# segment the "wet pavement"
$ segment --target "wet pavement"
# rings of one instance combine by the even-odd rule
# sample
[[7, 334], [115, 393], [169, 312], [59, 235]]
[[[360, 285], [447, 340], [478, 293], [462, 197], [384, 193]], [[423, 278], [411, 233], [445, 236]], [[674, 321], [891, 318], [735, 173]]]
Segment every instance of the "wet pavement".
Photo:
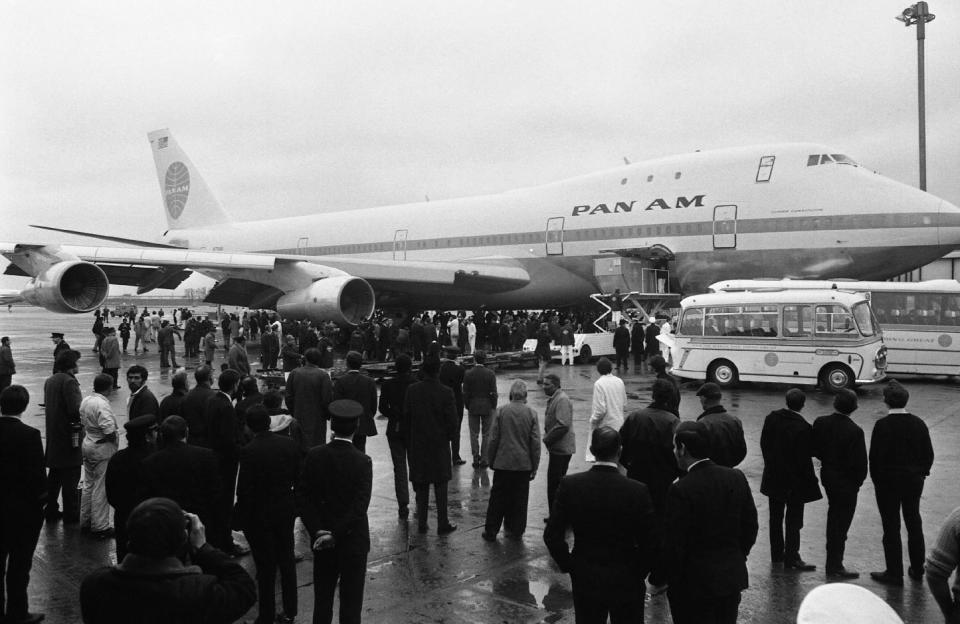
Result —
[[[374, 462], [373, 494], [369, 512], [372, 548], [369, 556], [364, 605], [365, 622], [418, 623], [574, 623], [570, 580], [554, 566], [542, 541], [542, 520], [546, 515], [546, 460], [531, 486], [527, 532], [520, 541], [501, 538], [490, 544], [480, 538], [493, 473], [470, 468], [467, 424], [462, 426], [461, 447], [467, 465], [456, 468], [450, 486], [450, 518], [460, 528], [449, 536], [436, 536], [435, 516], [431, 513], [431, 533], [418, 535], [415, 521], [398, 521], [390, 459], [383, 430], [385, 421], [377, 420], [381, 435], [368, 439], [367, 449]], [[764, 416], [781, 405], [786, 386], [749, 385], [725, 393], [724, 405], [743, 419], [749, 455], [741, 466], [751, 485], [760, 516], [760, 535], [748, 561], [751, 587], [743, 593], [739, 622], [768, 623], [793, 622], [803, 595], [826, 580], [823, 572], [826, 501], [807, 505], [801, 550], [804, 559], [820, 567], [815, 573], [786, 572], [769, 563], [766, 498], [758, 493], [763, 465], [758, 441]], [[43, 431], [42, 386], [52, 367], [51, 331], [65, 332], [67, 341], [83, 354], [78, 377], [84, 394], [89, 394], [97, 367], [93, 347], [92, 315], [66, 316], [16, 306], [11, 314], [0, 310], [0, 335], [10, 335], [18, 372], [13, 381], [27, 387], [32, 397], [24, 421]], [[80, 622], [78, 593], [80, 581], [91, 569], [114, 562], [113, 539], [101, 541], [80, 533], [77, 527], [53, 523], [42, 528], [30, 585], [30, 610], [44, 612], [53, 624]], [[960, 386], [954, 379], [902, 379], [911, 394], [910, 410], [928, 422], [937, 458], [920, 504], [928, 546], [933, 542], [943, 518], [960, 503]], [[862, 572], [858, 583], [887, 601], [906, 622], [940, 622], [938, 607], [923, 584], [907, 581], [903, 588], [887, 587], [870, 581], [868, 572], [883, 569], [880, 520], [869, 479], [862, 489], [847, 545], [846, 567]], [[574, 403], [578, 450], [569, 467], [572, 473], [589, 467], [583, 458], [592, 385], [597, 376], [593, 366], [552, 366]], [[298, 622], [311, 622], [313, 597], [310, 552], [302, 530], [297, 540], [300, 611]], [[533, 368], [498, 370], [498, 385], [503, 401], [514, 378], [527, 381], [530, 404], [542, 418], [545, 401]], [[149, 385], [159, 398], [170, 392], [170, 369], [160, 369], [155, 344], [147, 355], [125, 354], [122, 371], [137, 362], [150, 370]], [[859, 388], [860, 408], [853, 416], [869, 436], [875, 421], [885, 414], [879, 386]], [[651, 378], [631, 370], [623, 375], [630, 396], [628, 410], [647, 404]], [[807, 420], [831, 412], [832, 397], [808, 387], [806, 414]], [[686, 384], [682, 391], [681, 418], [693, 420], [700, 411], [693, 384]], [[669, 622], [669, 609], [664, 595], [647, 603], [646, 622]], [[110, 397], [115, 411], [125, 422], [126, 389]], [[253, 573], [252, 559], [248, 556], [239, 561]], [[256, 616], [256, 606], [246, 617]], [[218, 351], [216, 366], [224, 355]]]

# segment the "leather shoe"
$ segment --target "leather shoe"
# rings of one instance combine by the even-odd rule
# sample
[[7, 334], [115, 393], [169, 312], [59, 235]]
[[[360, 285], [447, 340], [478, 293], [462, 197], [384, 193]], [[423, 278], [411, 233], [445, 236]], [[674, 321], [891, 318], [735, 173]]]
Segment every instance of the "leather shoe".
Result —
[[487, 533], [485, 530], [481, 535], [482, 539], [488, 542], [492, 542], [496, 541], [496, 536], [495, 534]]
[[801, 559], [795, 559], [797, 560], [788, 561], [784, 562], [784, 569], [790, 570], [801, 571], [812, 571], [816, 570], [816, 565], [806, 563], [806, 562]]
[[826, 575], [828, 579], [835, 580], [849, 580], [859, 578], [859, 573], [854, 571], [848, 570], [844, 567], [840, 567], [832, 570], [827, 570]]
[[922, 581], [924, 578], [924, 571], [922, 568], [918, 570], [912, 566], [908, 568], [908, 574], [909, 578], [915, 581]]
[[448, 523], [447, 524], [440, 526], [437, 531], [438, 535], [445, 535], [454, 532], [458, 528], [456, 524]]
[[903, 586], [903, 579], [902, 575], [897, 575], [885, 570], [881, 572], [871, 572], [870, 577], [875, 581], [884, 584], [898, 586]]
[[472, 462], [472, 466], [475, 470], [476, 469], [480, 468], [480, 462], [477, 460], [476, 460]]
[[0, 621], [4, 624], [36, 624], [43, 621], [45, 618], [45, 614], [39, 613], [27, 613], [20, 616], [15, 616], [9, 615], [5, 618], [0, 617]]
[[455, 465], [463, 465], [467, 462], [466, 461], [460, 457], [456, 457], [453, 461], [454, 466]]

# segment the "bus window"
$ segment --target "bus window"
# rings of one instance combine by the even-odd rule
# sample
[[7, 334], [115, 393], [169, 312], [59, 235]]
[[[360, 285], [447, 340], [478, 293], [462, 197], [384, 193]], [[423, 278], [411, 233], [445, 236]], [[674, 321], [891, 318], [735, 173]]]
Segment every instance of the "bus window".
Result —
[[844, 338], [854, 338], [858, 337], [856, 324], [851, 314], [841, 305], [817, 305], [815, 319], [817, 337]]
[[870, 312], [870, 305], [864, 302], [854, 305], [853, 310], [853, 315], [859, 328], [861, 334], [865, 336], [873, 336], [876, 332], [874, 325], [874, 319]]
[[812, 324], [812, 311], [809, 305], [783, 305], [783, 316], [782, 329], [784, 337], [806, 337], [810, 335], [810, 328]]
[[703, 336], [703, 320], [704, 312], [702, 308], [692, 308], [685, 311], [678, 334], [686, 336]]

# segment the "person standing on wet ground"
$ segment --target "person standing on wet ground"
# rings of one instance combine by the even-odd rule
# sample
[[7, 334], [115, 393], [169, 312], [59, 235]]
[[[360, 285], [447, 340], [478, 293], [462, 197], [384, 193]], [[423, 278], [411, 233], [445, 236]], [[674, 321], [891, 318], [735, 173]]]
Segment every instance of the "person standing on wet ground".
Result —
[[[361, 619], [367, 559], [370, 548], [369, 524], [367, 515], [372, 489], [372, 461], [352, 444], [351, 438], [363, 413], [363, 407], [353, 400], [339, 400], [330, 403], [331, 427], [335, 438], [328, 444], [314, 447], [307, 455], [296, 492], [298, 510], [309, 535], [313, 553], [314, 623], [332, 623], [334, 594], [339, 584], [340, 622], [344, 624], [359, 624]], [[436, 385], [445, 391], [450, 392], [437, 382], [435, 369], [432, 374]]]
[[486, 360], [486, 352], [478, 349], [475, 353], [475, 366], [464, 373], [463, 390], [464, 403], [468, 413], [468, 420], [470, 441], [472, 457], [472, 468], [477, 469], [487, 467], [487, 451], [489, 431], [491, 416], [497, 405], [498, 397], [495, 373], [484, 365]]
[[413, 362], [408, 354], [400, 354], [396, 361], [396, 376], [385, 379], [382, 383], [379, 404], [379, 412], [388, 418], [386, 434], [393, 466], [395, 493], [398, 506], [398, 517], [405, 521], [409, 515], [409, 495], [407, 453], [406, 441], [409, 424], [407, 416], [403, 411], [407, 388], [417, 380], [410, 374]]
[[[552, 558], [563, 572], [570, 574], [576, 620], [577, 624], [598, 624], [607, 622], [608, 614], [613, 624], [641, 624], [644, 620], [644, 581], [651, 563], [654, 527], [652, 503], [645, 485], [627, 478], [619, 473], [620, 437], [617, 431], [607, 426], [592, 430], [590, 449], [597, 461], [588, 471], [566, 476], [561, 480], [543, 537]], [[567, 529], [572, 529], [574, 544], [572, 553], [566, 539]]]
[[146, 319], [144, 315], [139, 315], [134, 323], [135, 345], [134, 352], [137, 353], [141, 344], [143, 345], [143, 351], [144, 353], [148, 352], [146, 345], [148, 341], [149, 331]]
[[374, 416], [377, 410], [377, 388], [374, 379], [361, 370], [362, 364], [361, 354], [355, 351], [349, 351], [346, 356], [345, 361], [348, 370], [333, 382], [333, 400], [349, 399], [360, 403], [364, 410], [356, 431], [353, 436], [354, 445], [361, 451], [365, 451], [367, 437], [376, 436], [377, 432]]
[[[771, 559], [773, 564], [782, 563], [785, 569], [800, 571], [812, 571], [816, 569], [815, 565], [806, 563], [800, 556], [800, 531], [803, 526], [804, 505], [822, 498], [812, 461], [812, 443], [813, 429], [800, 413], [805, 404], [806, 396], [801, 389], [791, 388], [785, 395], [786, 407], [772, 412], [765, 419], [761, 434], [761, 448], [764, 464], [760, 492], [769, 498], [769, 511]], [[784, 531], [784, 519], [786, 523], [786, 535]]]
[[168, 415], [183, 415], [183, 403], [188, 393], [188, 377], [186, 371], [181, 370], [171, 378], [172, 391], [160, 401], [159, 408], [159, 416], [156, 422], [162, 422]]
[[613, 346], [615, 351], [616, 369], [619, 373], [621, 369], [625, 372], [628, 372], [628, 368], [629, 354], [631, 346], [631, 338], [627, 320], [622, 318], [619, 321], [619, 325], [614, 332], [613, 339]]
[[81, 497], [80, 518], [81, 530], [89, 531], [94, 536], [101, 539], [109, 538], [115, 533], [111, 525], [110, 508], [106, 495], [104, 478], [109, 460], [117, 452], [118, 444], [117, 423], [108, 398], [113, 388], [113, 379], [110, 375], [101, 373], [94, 378], [93, 393], [83, 399], [80, 408], [80, 415], [84, 433], [82, 445], [83, 473], [83, 487]]
[[179, 329], [171, 325], [167, 320], [161, 321], [161, 327], [157, 334], [157, 338], [160, 355], [160, 364], [161, 368], [169, 368], [168, 359], [168, 355], [174, 369], [180, 365], [176, 362], [175, 343], [175, 336], [179, 336]]
[[[600, 377], [594, 382], [592, 398], [592, 409], [589, 422], [591, 430], [606, 426], [619, 432], [624, 420], [624, 408], [626, 401], [626, 393], [623, 381], [612, 374], [613, 366], [607, 358], [599, 358], [596, 367]], [[594, 461], [588, 448], [587, 455], [587, 461]]]
[[536, 343], [535, 352], [538, 358], [538, 366], [539, 364], [537, 384], [542, 384], [545, 372], [552, 356], [551, 345], [551, 337], [547, 323], [541, 323], [536, 335]]
[[456, 434], [451, 443], [451, 454], [453, 464], [458, 466], [467, 463], [460, 457], [460, 438], [464, 409], [464, 401], [462, 387], [465, 374], [465, 369], [456, 359], [460, 351], [459, 347], [452, 345], [443, 348], [443, 356], [439, 376], [440, 381], [454, 392], [457, 420]]
[[648, 364], [653, 356], [661, 354], [661, 344], [657, 337], [660, 333], [660, 326], [652, 316], [647, 318], [648, 323], [645, 329], [644, 344], [645, 342], [645, 357]]
[[747, 451], [742, 422], [735, 416], [727, 412], [721, 403], [722, 397], [722, 391], [718, 385], [711, 382], [702, 384], [697, 392], [703, 411], [697, 418], [697, 422], [703, 423], [707, 428], [710, 441], [709, 458], [719, 465], [732, 468], [742, 462], [746, 456]]
[[207, 367], [211, 367], [215, 356], [215, 352], [217, 347], [215, 331], [214, 329], [210, 329], [210, 330], [203, 339], [203, 358]]
[[131, 329], [130, 321], [128, 319], [126, 315], [124, 315], [118, 329], [119, 335], [122, 342], [122, 350], [125, 355], [128, 351], [128, 345], [130, 337]]
[[573, 350], [575, 343], [574, 329], [569, 319], [565, 319], [563, 326], [560, 329], [559, 343], [561, 359], [561, 366], [566, 365], [573, 365], [574, 361]]
[[675, 452], [678, 466], [687, 473], [670, 486], [667, 504], [663, 555], [661, 560], [665, 563], [669, 603], [674, 624], [700, 624], [707, 622], [721, 624], [734, 624], [737, 619], [742, 590], [748, 588], [747, 558], [756, 540], [758, 529], [758, 516], [749, 485], [742, 471], [721, 466], [710, 459], [711, 438], [705, 423], [685, 421], [678, 424], [674, 438]]
[[12, 381], [12, 376], [16, 373], [14, 360], [12, 354], [10, 337], [5, 336], [0, 339], [0, 392], [7, 387], [11, 385]]
[[908, 536], [909, 578], [922, 581], [925, 544], [919, 506], [925, 480], [934, 461], [934, 453], [928, 429], [924, 421], [906, 410], [909, 392], [896, 381], [892, 381], [884, 388], [883, 399], [889, 410], [887, 415], [876, 422], [872, 432], [869, 456], [870, 475], [874, 483], [876, 499], [883, 527], [882, 541], [886, 566], [884, 571], [871, 573], [872, 580], [891, 585], [903, 585], [903, 566], [900, 521], [901, 509]]
[[261, 355], [260, 355], [262, 367], [267, 370], [276, 369], [280, 350], [280, 345], [278, 335], [272, 331], [271, 325], [266, 324], [260, 338]]
[[552, 373], [545, 376], [543, 386], [544, 393], [548, 398], [545, 410], [543, 443], [548, 451], [549, 459], [547, 474], [548, 515], [554, 504], [556, 490], [562, 478], [567, 472], [570, 460], [576, 449], [575, 436], [573, 429], [573, 405], [566, 393], [561, 388], [561, 382], [558, 376]]
[[437, 533], [443, 535], [453, 532], [458, 526], [449, 522], [447, 505], [448, 495], [448, 483], [452, 476], [452, 466], [450, 452], [450, 443], [456, 432], [455, 400], [452, 391], [438, 380], [440, 360], [430, 355], [420, 365], [424, 380], [410, 385], [407, 390], [404, 407], [404, 412], [409, 425], [407, 432], [407, 443], [410, 480], [414, 487], [417, 510], [418, 532], [422, 534], [428, 531], [428, 518], [429, 488], [433, 485], [438, 521]]
[[319, 366], [321, 354], [317, 348], [307, 349], [304, 357], [305, 364], [290, 372], [285, 385], [286, 405], [291, 414], [301, 427], [309, 447], [326, 443], [327, 421], [328, 417], [327, 408], [332, 399], [333, 387], [328, 373]]
[[43, 445], [39, 431], [22, 423], [21, 418], [29, 403], [29, 393], [22, 385], [12, 385], [0, 391], [0, 507], [3, 511], [0, 515], [0, 620], [13, 623], [32, 624], [42, 621], [45, 615], [28, 612], [28, 587], [33, 558], [43, 521], [43, 511], [46, 494]]
[[[78, 523], [80, 519], [78, 488], [82, 462], [80, 443], [80, 407], [82, 396], [77, 378], [79, 353], [73, 350], [66, 350], [57, 357], [54, 374], [45, 381], [44, 390], [46, 446], [45, 456], [48, 469], [46, 506], [44, 514], [47, 521], [54, 521], [62, 517], [65, 523]], [[63, 513], [57, 503], [62, 490], [63, 496]]]
[[669, 411], [675, 415], [679, 416], [679, 406], [681, 399], [680, 387], [678, 379], [666, 371], [667, 363], [660, 353], [651, 357], [648, 362], [649, 365], [655, 375], [657, 380], [663, 380], [669, 383], [672, 389], [671, 395], [666, 402]]
[[632, 325], [630, 336], [630, 349], [634, 359], [635, 372], [641, 373], [645, 354], [644, 351], [644, 336], [645, 336], [643, 323], [638, 319]]
[[840, 389], [834, 400], [834, 414], [818, 417], [813, 424], [813, 454], [821, 460], [821, 482], [826, 492], [828, 503], [826, 534], [826, 573], [828, 579], [845, 580], [858, 578], [860, 573], [844, 568], [843, 561], [847, 534], [856, 509], [859, 490], [867, 474], [867, 454], [863, 430], [852, 420], [851, 415], [858, 407], [857, 396], [852, 390]]
[[233, 540], [231, 532], [239, 454], [240, 429], [234, 402], [240, 379], [240, 373], [229, 368], [220, 374], [218, 381], [219, 391], [209, 398], [205, 406], [204, 417], [207, 427], [207, 443], [216, 456], [219, 479], [222, 486], [219, 497], [213, 502], [214, 511], [210, 528], [210, 538], [213, 545], [233, 556], [241, 556], [249, 552]]
[[227, 354], [227, 363], [229, 368], [238, 372], [243, 376], [249, 375], [251, 371], [248, 355], [246, 349], [246, 338], [242, 334], [235, 336], [231, 346]]
[[159, 415], [159, 404], [155, 396], [147, 385], [148, 372], [146, 368], [140, 365], [134, 365], [128, 368], [126, 375], [127, 384], [131, 393], [127, 403], [128, 420], [146, 414]]
[[102, 372], [109, 375], [113, 380], [113, 389], [120, 389], [118, 382], [118, 372], [121, 365], [121, 355], [119, 342], [116, 336], [116, 329], [109, 327], [104, 329], [100, 350], [100, 360], [102, 367]]
[[54, 364], [53, 373], [57, 372], [55, 363], [61, 353], [71, 350], [70, 346], [64, 339], [64, 333], [54, 332], [51, 335], [51, 339], [55, 345], [53, 353]]
[[107, 501], [114, 509], [114, 520], [116, 555], [117, 562], [121, 562], [127, 551], [127, 543], [126, 522], [134, 507], [142, 501], [140, 494], [144, 486], [143, 465], [144, 459], [154, 452], [158, 425], [155, 415], [147, 414], [136, 418], [124, 424], [127, 441], [127, 447], [120, 450], [111, 457], [107, 465], [104, 481]]
[[92, 332], [95, 337], [95, 343], [93, 348], [93, 352], [99, 352], [103, 337], [104, 322], [99, 310], [94, 311], [95, 319], [92, 328]]
[[494, 415], [490, 433], [489, 450], [489, 461], [494, 473], [494, 479], [488, 503], [483, 540], [495, 541], [502, 523], [509, 538], [520, 539], [526, 529], [530, 482], [536, 477], [541, 455], [539, 423], [536, 412], [526, 404], [527, 398], [526, 384], [521, 380], [515, 380], [511, 386], [509, 394], [509, 403], [498, 408]]
[[[674, 433], [680, 421], [670, 408], [672, 387], [667, 380], [656, 379], [652, 387], [652, 403], [645, 408], [631, 412], [626, 418], [620, 432], [622, 443], [621, 463], [626, 469], [627, 477], [645, 484], [648, 488], [654, 510], [657, 543], [659, 552], [659, 542], [664, 530], [667, 496], [671, 484], [682, 474], [677, 464], [673, 444]], [[662, 593], [666, 582], [662, 562], [654, 560], [649, 581], [653, 587], [650, 593]]]

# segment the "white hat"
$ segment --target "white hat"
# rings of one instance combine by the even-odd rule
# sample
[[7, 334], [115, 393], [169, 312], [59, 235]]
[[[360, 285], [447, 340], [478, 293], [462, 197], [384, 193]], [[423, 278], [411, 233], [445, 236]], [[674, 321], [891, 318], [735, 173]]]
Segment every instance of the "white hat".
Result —
[[898, 615], [885, 601], [870, 591], [860, 586], [844, 583], [833, 583], [818, 586], [809, 592], [803, 600], [797, 615], [797, 624], [859, 624], [903, 624], [903, 620]]

